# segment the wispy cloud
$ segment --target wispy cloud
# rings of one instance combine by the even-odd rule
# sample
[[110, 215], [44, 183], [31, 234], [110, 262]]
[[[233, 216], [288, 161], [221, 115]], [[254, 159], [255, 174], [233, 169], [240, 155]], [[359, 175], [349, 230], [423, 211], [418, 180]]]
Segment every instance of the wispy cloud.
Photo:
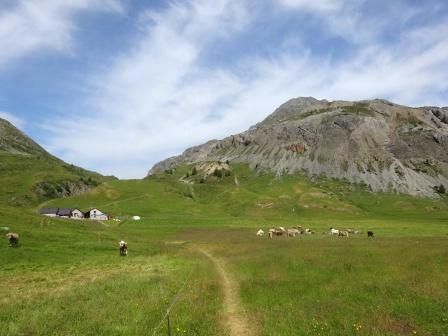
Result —
[[[371, 15], [353, 1], [324, 1], [308, 2], [297, 0], [280, 0], [277, 4], [316, 16], [327, 28], [320, 32], [322, 38], [330, 39], [335, 38], [353, 45], [346, 57], [336, 59], [329, 53], [318, 51], [305, 44], [298, 49], [283, 43], [291, 34], [280, 35], [277, 41], [269, 40], [276, 52], [267, 54], [231, 52], [223, 57], [232, 60], [231, 65], [210, 62], [206, 57], [211, 48], [237, 40], [248, 31], [258, 33], [263, 25], [282, 19], [279, 13], [259, 13], [251, 2], [226, 0], [212, 2], [191, 0], [187, 2], [172, 2], [162, 9], [140, 13], [140, 30], [133, 47], [122, 52], [105, 65], [106, 69], [90, 77], [87, 84], [91, 89], [85, 108], [91, 113], [87, 116], [71, 115], [71, 128], [61, 127], [66, 122], [65, 118], [53, 124], [48, 146], [65, 159], [107, 173], [113, 173], [123, 177], [142, 177], [153, 163], [170, 155], [178, 153], [188, 146], [241, 131], [260, 120], [289, 98], [308, 95], [329, 99], [362, 99], [380, 97], [411, 105], [436, 104], [447, 104], [448, 48], [447, 20], [443, 17], [441, 22], [420, 24], [402, 30], [398, 28], [392, 41], [383, 39], [383, 35], [398, 22], [403, 25], [420, 12], [418, 8], [400, 8], [401, 19], [396, 22], [397, 8], [382, 15]], [[293, 33], [300, 36], [299, 30]]]
[[1, 48], [0, 57], [0, 68], [11, 62], [21, 58], [39, 50], [49, 50], [67, 53], [70, 52], [73, 40], [72, 35], [76, 28], [73, 18], [74, 14], [82, 10], [97, 11], [106, 11], [121, 12], [123, 9], [120, 3], [116, 0], [66, 0], [62, 1], [56, 0], [42, 0], [38, 1], [28, 0], [19, 0], [15, 6], [6, 10], [0, 11], [0, 44]]
[[317, 0], [313, 1], [301, 0], [279, 0], [280, 4], [285, 6], [298, 9], [302, 9], [316, 11], [322, 11], [326, 12], [338, 10], [343, 6], [346, 1], [336, 0]]

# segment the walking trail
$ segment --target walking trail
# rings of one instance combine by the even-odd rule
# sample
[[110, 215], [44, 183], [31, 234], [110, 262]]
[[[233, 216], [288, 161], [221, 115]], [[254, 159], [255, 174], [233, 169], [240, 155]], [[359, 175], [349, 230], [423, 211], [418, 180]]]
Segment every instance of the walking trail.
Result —
[[253, 336], [254, 332], [249, 328], [249, 324], [244, 316], [243, 309], [238, 294], [238, 285], [225, 270], [223, 262], [219, 259], [215, 257], [205, 250], [197, 246], [197, 250], [207, 257], [215, 266], [220, 276], [224, 294], [224, 322], [229, 332], [229, 336]]

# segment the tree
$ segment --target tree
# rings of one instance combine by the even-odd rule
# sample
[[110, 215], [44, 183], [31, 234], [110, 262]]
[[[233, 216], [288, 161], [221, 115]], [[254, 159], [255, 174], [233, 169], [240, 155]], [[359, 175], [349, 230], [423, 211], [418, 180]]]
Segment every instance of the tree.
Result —
[[193, 176], [197, 175], [197, 171], [196, 167], [193, 167], [191, 175]]
[[215, 169], [213, 175], [219, 178], [223, 177], [222, 176], [222, 171], [220, 169], [216, 168]]
[[446, 193], [446, 189], [444, 185], [442, 184], [438, 186], [434, 186], [434, 190], [438, 193], [440, 194], [444, 194]]

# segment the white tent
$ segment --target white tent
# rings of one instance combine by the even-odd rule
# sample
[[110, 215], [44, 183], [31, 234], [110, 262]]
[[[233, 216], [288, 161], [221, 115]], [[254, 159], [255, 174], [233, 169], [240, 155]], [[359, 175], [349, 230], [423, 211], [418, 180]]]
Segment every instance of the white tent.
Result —
[[135, 220], [139, 220], [142, 218], [139, 216], [132, 216], [132, 219]]

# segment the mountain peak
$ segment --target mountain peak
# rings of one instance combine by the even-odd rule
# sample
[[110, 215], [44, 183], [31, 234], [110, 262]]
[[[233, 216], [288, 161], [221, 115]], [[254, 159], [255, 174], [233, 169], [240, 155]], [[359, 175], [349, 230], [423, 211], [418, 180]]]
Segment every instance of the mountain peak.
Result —
[[324, 106], [329, 103], [327, 100], [319, 100], [313, 97], [298, 97], [289, 100], [281, 105], [271, 114], [267, 117], [261, 122], [255, 126], [257, 127], [262, 125], [266, 125], [284, 121], [293, 119], [298, 117], [302, 113], [306, 112], [308, 109], [313, 108], [319, 106]]

